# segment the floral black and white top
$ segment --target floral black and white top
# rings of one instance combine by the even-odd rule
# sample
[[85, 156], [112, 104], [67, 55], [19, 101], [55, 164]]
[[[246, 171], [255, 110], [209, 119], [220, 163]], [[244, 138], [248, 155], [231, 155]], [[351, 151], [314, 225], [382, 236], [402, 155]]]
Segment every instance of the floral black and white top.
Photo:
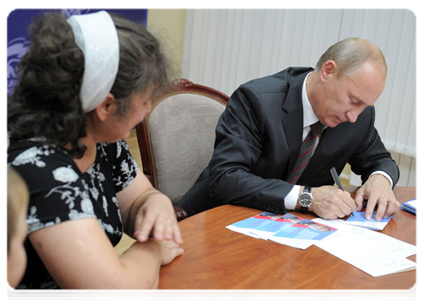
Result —
[[[30, 195], [27, 220], [28, 226], [28, 234], [34, 231], [63, 222], [84, 218], [96, 218], [114, 247], [120, 240], [123, 232], [123, 225], [116, 193], [124, 189], [133, 181], [138, 171], [138, 166], [130, 154], [125, 140], [114, 143], [101, 143], [97, 145], [97, 153], [95, 162], [85, 173], [81, 173], [71, 156], [61, 148], [44, 144], [35, 140], [16, 141], [10, 140], [8, 148], [8, 161], [26, 181]], [[58, 287], [44, 266], [28, 239], [25, 243], [28, 259], [26, 272], [18, 288], [27, 288], [31, 289], [42, 288], [54, 288]]]

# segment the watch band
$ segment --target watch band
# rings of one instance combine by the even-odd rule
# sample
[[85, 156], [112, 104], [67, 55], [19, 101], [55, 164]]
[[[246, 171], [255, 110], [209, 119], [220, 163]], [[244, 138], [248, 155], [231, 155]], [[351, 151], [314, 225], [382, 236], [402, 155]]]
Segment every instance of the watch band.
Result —
[[303, 213], [308, 213], [309, 208], [305, 206], [301, 206], [300, 204], [300, 211]]

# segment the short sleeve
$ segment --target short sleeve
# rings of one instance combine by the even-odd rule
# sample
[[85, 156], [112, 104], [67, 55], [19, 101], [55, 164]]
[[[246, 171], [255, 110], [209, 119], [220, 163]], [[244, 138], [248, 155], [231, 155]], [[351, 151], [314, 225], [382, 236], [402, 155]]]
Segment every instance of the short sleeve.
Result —
[[63, 149], [34, 143], [32, 146], [28, 147], [24, 150], [11, 147], [9, 149], [8, 158], [9, 162], [23, 178], [27, 184], [30, 192], [30, 200], [27, 220], [29, 233], [39, 229], [60, 223], [67, 220], [96, 217], [88, 190], [89, 187], [73, 160]]
[[107, 145], [108, 149], [108, 159], [112, 166], [113, 181], [116, 193], [121, 191], [130, 185], [135, 178], [137, 174], [138, 170], [138, 166], [136, 162], [130, 153], [126, 141], [122, 140], [119, 140], [115, 143]]

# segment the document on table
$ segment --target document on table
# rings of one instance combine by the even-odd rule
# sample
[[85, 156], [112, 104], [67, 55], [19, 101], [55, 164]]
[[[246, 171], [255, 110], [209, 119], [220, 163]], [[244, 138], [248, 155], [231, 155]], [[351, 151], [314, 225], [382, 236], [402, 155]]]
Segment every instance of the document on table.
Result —
[[298, 222], [289, 226], [283, 228], [272, 235], [268, 239], [275, 242], [296, 248], [305, 249], [319, 241], [329, 236], [334, 233], [338, 229], [322, 224], [320, 224], [311, 220], [303, 219]]
[[310, 220], [301, 218], [292, 214], [277, 215], [269, 212], [264, 212], [254, 216], [237, 222], [225, 227], [236, 232], [245, 234], [249, 236], [261, 239], [274, 241], [274, 242], [301, 249], [305, 249], [336, 231], [336, 228], [317, 223]]
[[267, 239], [274, 234], [284, 228], [290, 227], [292, 225], [299, 222], [304, 219], [289, 213], [283, 215], [279, 215], [270, 222], [266, 222], [257, 227], [248, 229], [250, 233], [253, 234], [262, 239]]
[[403, 210], [407, 211], [416, 215], [417, 205], [417, 201], [416, 199], [412, 199], [414, 200], [405, 201], [401, 207]]
[[416, 263], [405, 258], [415, 254], [417, 250], [416, 246], [404, 242], [381, 233], [358, 227], [348, 225], [344, 220], [324, 220], [319, 218], [314, 221], [334, 227], [338, 229], [335, 233], [322, 240], [315, 243], [316, 246], [375, 277], [406, 271], [416, 269]]
[[376, 216], [376, 212], [374, 212], [372, 218], [368, 221], [365, 217], [365, 211], [358, 211], [360, 212], [356, 212], [348, 218], [346, 222], [350, 225], [353, 225], [362, 227], [375, 230], [383, 230], [388, 223], [390, 221], [391, 217], [386, 218], [382, 218], [380, 221], [376, 221], [375, 216]]
[[261, 237], [256, 234], [255, 234], [250, 231], [258, 227], [265, 225], [282, 216], [283, 215], [279, 215], [272, 213], [268, 212], [265, 212], [258, 214], [249, 218], [242, 220], [227, 226], [225, 227], [233, 231], [240, 233], [242, 233], [255, 238], [259, 238]]

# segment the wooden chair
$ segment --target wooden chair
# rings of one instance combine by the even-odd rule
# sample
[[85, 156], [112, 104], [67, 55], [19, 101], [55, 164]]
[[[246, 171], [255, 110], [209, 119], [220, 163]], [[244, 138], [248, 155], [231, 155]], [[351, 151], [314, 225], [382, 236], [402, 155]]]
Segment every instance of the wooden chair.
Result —
[[213, 152], [215, 139], [215, 128], [219, 118], [226, 106], [228, 100], [228, 96], [212, 88], [193, 83], [185, 79], [174, 80], [171, 91], [156, 101], [150, 114], [140, 123], [136, 127], [137, 137], [141, 155], [143, 170], [155, 188], [167, 195], [172, 201], [175, 206], [181, 198], [195, 182], [200, 174], [210, 161]]

